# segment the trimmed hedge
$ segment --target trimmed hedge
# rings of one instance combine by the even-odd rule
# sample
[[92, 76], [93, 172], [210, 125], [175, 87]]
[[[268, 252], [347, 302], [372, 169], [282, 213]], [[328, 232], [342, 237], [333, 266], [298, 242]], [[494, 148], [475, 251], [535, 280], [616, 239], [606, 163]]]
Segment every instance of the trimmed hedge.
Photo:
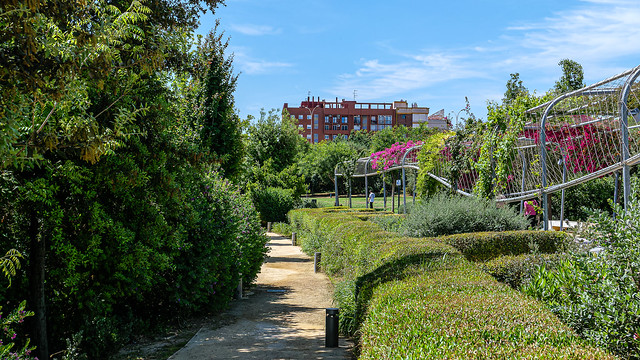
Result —
[[491, 275], [497, 280], [507, 284], [515, 289], [519, 289], [522, 284], [533, 275], [539, 266], [543, 266], [547, 269], [555, 269], [561, 261], [568, 256], [565, 254], [524, 254], [516, 256], [507, 255], [499, 257], [491, 260], [485, 263], [480, 264], [481, 269]]
[[[340, 326], [342, 332], [350, 335], [361, 334], [361, 357], [366, 359], [397, 358], [409, 359], [430, 358], [587, 358], [607, 359], [612, 357], [601, 350], [590, 347], [557, 319], [538, 302], [498, 282], [464, 257], [461, 252], [443, 242], [428, 238], [410, 238], [384, 231], [377, 225], [356, 217], [363, 212], [340, 208], [294, 210], [288, 214], [290, 222], [306, 252], [322, 251], [322, 267], [336, 285], [336, 302], [341, 309]], [[477, 244], [483, 242], [469, 241], [461, 243]]]
[[568, 236], [565, 232], [545, 231], [526, 230], [522, 231], [487, 232], [458, 234], [436, 238], [440, 241], [452, 246], [462, 252], [466, 258], [472, 261], [486, 261], [504, 255], [517, 255], [529, 253], [533, 250], [542, 253], [550, 254], [562, 251], [567, 247], [569, 240]]

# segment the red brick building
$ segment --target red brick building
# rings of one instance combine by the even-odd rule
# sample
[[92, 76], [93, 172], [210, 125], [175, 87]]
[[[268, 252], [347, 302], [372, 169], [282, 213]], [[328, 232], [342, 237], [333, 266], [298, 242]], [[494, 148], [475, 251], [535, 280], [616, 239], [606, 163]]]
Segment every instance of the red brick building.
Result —
[[288, 103], [284, 103], [283, 110], [287, 110], [290, 115], [297, 120], [301, 135], [309, 141], [315, 143], [325, 140], [330, 140], [342, 135], [348, 136], [352, 130], [359, 130], [378, 131], [388, 127], [403, 125], [408, 127], [417, 126], [428, 121], [429, 107], [418, 107], [415, 103], [409, 108], [407, 101], [395, 101], [391, 103], [361, 103], [343, 100], [339, 102], [337, 98], [335, 102], [329, 102], [313, 97], [301, 102], [300, 107], [289, 107]]

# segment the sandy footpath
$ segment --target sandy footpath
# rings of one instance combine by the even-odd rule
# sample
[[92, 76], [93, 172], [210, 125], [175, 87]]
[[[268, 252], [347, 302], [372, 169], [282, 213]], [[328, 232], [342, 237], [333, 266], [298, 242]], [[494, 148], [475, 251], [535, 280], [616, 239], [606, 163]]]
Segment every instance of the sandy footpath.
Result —
[[325, 348], [325, 309], [333, 306], [331, 299], [332, 293], [332, 285], [324, 274], [313, 272], [313, 259], [302, 253], [298, 247], [291, 245], [291, 240], [272, 233], [267, 233], [271, 239], [268, 245], [271, 249], [269, 257], [263, 265], [255, 286], [242, 300], [235, 301], [224, 316], [229, 319], [229, 325], [213, 329], [204, 326], [183, 348], [171, 356], [168, 360], [207, 359], [349, 359], [352, 344], [341, 337], [338, 348]]

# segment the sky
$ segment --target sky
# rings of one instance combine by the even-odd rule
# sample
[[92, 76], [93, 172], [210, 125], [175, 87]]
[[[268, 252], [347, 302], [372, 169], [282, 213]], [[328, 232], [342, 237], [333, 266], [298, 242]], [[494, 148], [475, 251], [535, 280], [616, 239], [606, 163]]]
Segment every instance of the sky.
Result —
[[297, 107], [309, 95], [330, 101], [355, 99], [359, 102], [391, 102], [402, 99], [429, 108], [431, 115], [441, 109], [453, 118], [465, 107], [465, 96], [469, 99], [471, 110], [478, 118], [486, 119], [487, 101], [501, 102], [511, 73], [518, 73], [525, 87], [540, 94], [550, 90], [563, 73], [557, 63], [563, 59], [570, 59], [582, 64], [587, 85], [603, 80], [640, 64], [640, 0], [579, 0], [493, 1], [463, 0], [451, 1], [271, 0], [226, 0], [226, 5], [202, 17], [199, 33], [206, 34], [213, 28], [217, 18], [229, 41], [228, 53], [234, 56], [234, 71], [239, 74], [234, 101], [241, 117], [259, 116], [260, 110], [281, 109], [284, 103]]

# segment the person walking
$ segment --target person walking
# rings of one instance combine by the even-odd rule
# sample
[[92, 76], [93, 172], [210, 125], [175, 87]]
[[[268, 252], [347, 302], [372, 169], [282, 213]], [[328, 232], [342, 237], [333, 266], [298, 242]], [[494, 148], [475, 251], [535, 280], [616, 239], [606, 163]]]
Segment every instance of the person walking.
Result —
[[372, 210], [374, 207], [374, 203], [375, 195], [373, 191], [370, 191], [370, 193], [368, 199], [369, 206]]

